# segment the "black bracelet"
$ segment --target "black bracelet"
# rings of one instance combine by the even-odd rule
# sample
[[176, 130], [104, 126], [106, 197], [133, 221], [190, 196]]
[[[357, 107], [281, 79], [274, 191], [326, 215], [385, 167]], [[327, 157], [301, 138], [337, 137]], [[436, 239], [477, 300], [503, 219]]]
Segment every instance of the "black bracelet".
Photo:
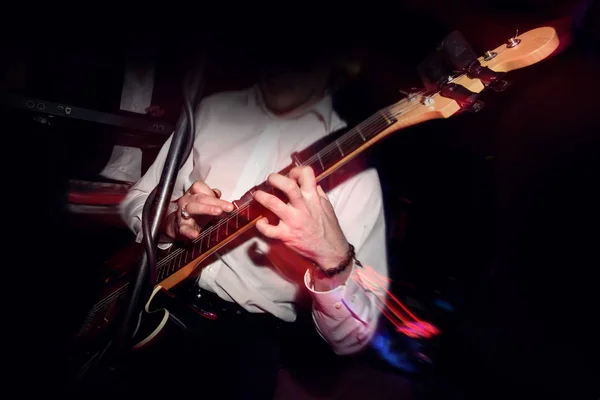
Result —
[[313, 262], [313, 267], [320, 273], [324, 274], [328, 277], [332, 277], [344, 271], [352, 261], [355, 261], [360, 267], [361, 265], [355, 257], [355, 250], [353, 245], [349, 243], [349, 250], [346, 259], [340, 263], [337, 267], [328, 269], [326, 269], [317, 264]]

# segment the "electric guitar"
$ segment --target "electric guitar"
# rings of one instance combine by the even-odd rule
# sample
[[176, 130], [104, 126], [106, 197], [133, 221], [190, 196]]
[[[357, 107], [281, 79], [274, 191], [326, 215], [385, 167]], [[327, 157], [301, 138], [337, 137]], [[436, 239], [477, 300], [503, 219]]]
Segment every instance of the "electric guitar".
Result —
[[[311, 166], [319, 182], [364, 151], [397, 131], [434, 119], [448, 118], [466, 109], [477, 111], [483, 104], [476, 100], [477, 94], [488, 88], [501, 85], [503, 73], [532, 65], [549, 57], [560, 44], [555, 28], [539, 27], [512, 38], [506, 43], [472, 61], [468, 67], [456, 72], [434, 90], [425, 90], [410, 94], [405, 98], [375, 113], [361, 123], [324, 145], [316, 149], [312, 146], [304, 151], [291, 155], [292, 162], [289, 167], [279, 173], [286, 174], [293, 166]], [[251, 228], [264, 214], [262, 207], [253, 200], [252, 194], [258, 189], [275, 194], [272, 187], [265, 182], [250, 190], [234, 203], [236, 209], [226, 217], [216, 219], [204, 229], [197, 239], [185, 245], [173, 246], [167, 251], [158, 251], [157, 280], [151, 295], [137, 321], [134, 349], [141, 349], [157, 338], [170, 320], [180, 325], [184, 325], [169, 309], [174, 297], [170, 292], [174, 288], [199, 276], [202, 267], [214, 253], [223, 248], [237, 237]], [[127, 298], [128, 280], [127, 268], [117, 268], [107, 277], [101, 298], [90, 310], [76, 336], [81, 363], [77, 368], [82, 375], [108, 348], [115, 320]], [[204, 318], [208, 321], [217, 317], [213, 312], [183, 305], [183, 309], [198, 318]]]

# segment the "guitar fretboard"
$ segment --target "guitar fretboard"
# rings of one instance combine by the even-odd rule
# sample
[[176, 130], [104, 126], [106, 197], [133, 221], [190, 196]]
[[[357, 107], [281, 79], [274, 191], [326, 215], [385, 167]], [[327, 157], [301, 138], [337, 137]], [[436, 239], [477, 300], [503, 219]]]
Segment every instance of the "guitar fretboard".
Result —
[[[167, 278], [199, 257], [217, 249], [221, 243], [263, 215], [264, 210], [261, 205], [253, 200], [253, 193], [260, 190], [280, 196], [266, 181], [251, 189], [238, 200], [233, 202], [236, 208], [232, 213], [209, 224], [195, 240], [184, 247], [177, 248], [157, 262], [157, 283]], [[381, 132], [397, 121], [393, 112], [387, 108], [376, 113], [323, 148], [306, 155], [301, 152], [292, 154], [293, 164], [279, 173], [286, 174], [292, 166], [311, 166], [316, 176], [320, 176], [368, 142], [372, 140]]]

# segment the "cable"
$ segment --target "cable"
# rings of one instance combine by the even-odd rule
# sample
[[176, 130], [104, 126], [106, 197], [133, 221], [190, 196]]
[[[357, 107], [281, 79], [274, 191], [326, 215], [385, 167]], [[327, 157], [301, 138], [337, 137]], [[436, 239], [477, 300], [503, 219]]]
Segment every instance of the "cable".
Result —
[[[186, 128], [188, 133], [185, 142], [184, 157], [181, 157], [178, 170], [182, 168], [190, 154], [193, 146], [195, 131], [195, 124], [193, 112], [194, 104], [196, 98], [202, 98], [199, 94], [200, 88], [197, 81], [202, 74], [202, 65], [198, 68], [192, 68], [183, 80], [182, 85], [182, 89], [184, 96], [184, 107]], [[156, 247], [151, 232], [151, 218], [153, 209], [155, 205], [157, 187], [156, 186], [148, 196], [143, 208], [142, 217], [143, 243], [147, 259], [149, 271], [149, 281], [151, 287], [156, 282], [157, 270]]]

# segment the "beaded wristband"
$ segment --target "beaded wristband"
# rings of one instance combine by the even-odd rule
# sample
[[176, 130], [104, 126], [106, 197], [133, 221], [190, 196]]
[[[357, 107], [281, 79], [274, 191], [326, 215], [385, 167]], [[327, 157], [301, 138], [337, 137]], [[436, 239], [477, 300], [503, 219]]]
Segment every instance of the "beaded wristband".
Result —
[[340, 263], [337, 267], [328, 269], [326, 269], [317, 264], [313, 262], [313, 266], [318, 272], [323, 274], [328, 277], [332, 277], [344, 271], [353, 260], [360, 266], [360, 262], [355, 258], [355, 252], [353, 244], [349, 244], [349, 250], [346, 259]]

